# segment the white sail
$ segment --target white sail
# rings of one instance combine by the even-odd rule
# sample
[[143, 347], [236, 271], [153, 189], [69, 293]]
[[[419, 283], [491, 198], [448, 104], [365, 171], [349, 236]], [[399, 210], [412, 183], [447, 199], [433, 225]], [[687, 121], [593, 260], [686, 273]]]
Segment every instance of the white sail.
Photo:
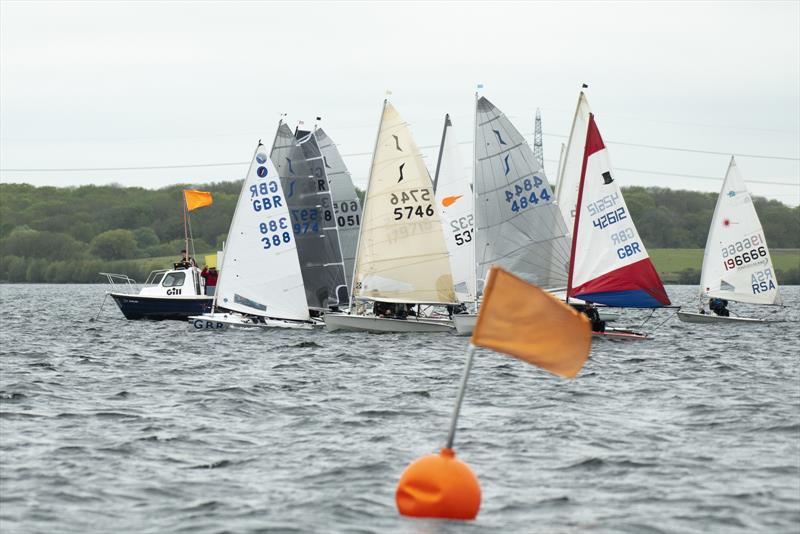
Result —
[[356, 298], [379, 300], [389, 302], [424, 303], [452, 303], [456, 302], [448, 253], [428, 171], [406, 124], [391, 104], [385, 101], [367, 189], [355, 268], [353, 293]]
[[309, 314], [290, 216], [278, 174], [268, 155], [264, 145], [259, 142], [239, 197], [229, 231], [215, 297], [215, 305], [220, 308], [260, 316], [296, 320], [309, 320]]
[[746, 303], [781, 305], [782, 300], [763, 230], [749, 193], [735, 161], [732, 157], [718, 198], [706, 244], [701, 277], [701, 294]]
[[445, 236], [450, 258], [456, 297], [463, 302], [471, 302], [476, 300], [476, 290], [474, 260], [474, 220], [472, 190], [469, 183], [469, 171], [465, 167], [460, 155], [453, 131], [452, 124], [448, 115], [445, 120], [445, 126], [440, 154], [435, 195], [441, 213]]
[[575, 214], [585, 146], [590, 110], [585, 94], [582, 90], [579, 97], [568, 142], [559, 164], [559, 170], [557, 181], [556, 199], [567, 226], [571, 232], [574, 225]]

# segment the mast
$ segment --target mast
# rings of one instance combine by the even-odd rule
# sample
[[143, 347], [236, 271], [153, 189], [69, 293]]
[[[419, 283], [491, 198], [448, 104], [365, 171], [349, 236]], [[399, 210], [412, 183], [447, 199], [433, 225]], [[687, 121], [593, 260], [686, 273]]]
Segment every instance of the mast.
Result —
[[[478, 92], [476, 89], [474, 96], [474, 116], [473, 139], [472, 174], [472, 210], [475, 224], [474, 229], [473, 242], [479, 230], [477, 215], [475, 208], [477, 199], [476, 175], [477, 163], [476, 159], [477, 149], [477, 132], [478, 122], [477, 114]], [[477, 247], [473, 245], [473, 272], [475, 300], [477, 310], [478, 294], [477, 267]], [[481, 88], [482, 84], [477, 87]]]
[[[370, 165], [370, 170], [364, 196], [364, 203], [362, 207], [362, 225], [364, 224], [366, 211], [366, 207], [368, 196], [370, 182], [372, 177], [375, 158], [375, 154], [377, 150], [383, 119], [388, 98], [385, 98], [382, 105], [380, 118]], [[353, 287], [350, 293], [350, 300], [349, 307], [352, 314], [355, 299], [356, 281], [356, 275], [358, 271], [360, 257], [359, 254], [360, 250], [362, 233], [359, 231], [359, 238], [357, 242], [355, 258], [353, 270]]]
[[[224, 265], [228, 255], [223, 253], [223, 262], [219, 266], [219, 277], [213, 298], [211, 312], [212, 310], [212, 314], [217, 307], [217, 298], [220, 293], [221, 282], [224, 281]], [[245, 175], [244, 181], [245, 183], [252, 169], [254, 161], [260, 147], [263, 146], [260, 138], [251, 158], [251, 162]], [[233, 225], [233, 221], [235, 221], [239, 205], [238, 198], [237, 200], [228, 233], [226, 242], [230, 242], [230, 233]], [[242, 187], [245, 187], [244, 182]]]
[[[587, 134], [584, 151], [580, 181], [579, 183], [578, 196], [575, 209], [575, 217], [572, 236], [572, 244], [571, 248], [566, 297], [566, 302], [569, 303], [569, 298], [572, 287], [575, 253], [578, 234], [578, 230], [582, 205], [586, 170], [588, 159], [586, 155], [589, 138]], [[589, 122], [593, 121], [593, 114], [589, 112]]]
[[447, 129], [451, 124], [449, 117], [449, 114], [446, 114], [444, 124], [439, 152], [433, 185], [433, 191], [435, 195], [438, 183], [438, 179], [443, 153]]

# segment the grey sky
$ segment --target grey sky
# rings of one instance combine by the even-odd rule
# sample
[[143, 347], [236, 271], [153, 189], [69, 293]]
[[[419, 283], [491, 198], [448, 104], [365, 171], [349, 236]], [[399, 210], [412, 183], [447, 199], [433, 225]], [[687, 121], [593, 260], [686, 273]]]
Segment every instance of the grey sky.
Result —
[[[535, 108], [542, 108], [546, 170], [554, 177], [560, 146], [568, 133], [581, 82], [590, 83], [589, 101], [622, 184], [719, 191], [729, 156], [618, 145], [614, 141], [728, 153], [779, 156], [789, 159], [736, 158], [752, 192], [796, 206], [800, 199], [800, 2], [710, 3], [548, 3], [450, 2], [134, 3], [2, 2], [0, 9], [0, 168], [9, 169], [128, 167], [248, 161], [258, 137], [270, 144], [281, 112], [292, 126], [303, 119], [308, 127], [317, 115], [344, 155], [371, 152], [385, 90], [421, 145], [438, 145], [444, 113], [451, 113], [459, 140], [471, 141], [474, 87], [483, 82], [483, 93], [507, 114], [523, 133], [532, 133]], [[153, 187], [179, 182], [199, 183], [242, 178], [246, 166], [119, 171], [41, 172], [3, 171], [1, 181], [61, 185], [117, 183]], [[344, 157], [358, 186], [365, 185], [370, 156]], [[425, 149], [431, 173], [437, 149]], [[464, 144], [463, 156], [467, 167], [472, 146]]]

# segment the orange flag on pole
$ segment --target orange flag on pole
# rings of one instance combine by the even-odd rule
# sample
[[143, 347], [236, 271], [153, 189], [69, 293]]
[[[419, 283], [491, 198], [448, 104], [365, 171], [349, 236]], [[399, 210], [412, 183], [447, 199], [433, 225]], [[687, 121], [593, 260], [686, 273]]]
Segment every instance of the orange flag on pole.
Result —
[[587, 360], [591, 345], [591, 326], [588, 318], [548, 293], [500, 268], [493, 267], [485, 290], [476, 326], [471, 337], [472, 344], [508, 354], [563, 377], [574, 378]]
[[213, 201], [211, 192], [200, 191], [196, 190], [183, 190], [187, 209], [189, 211], [206, 206], [211, 205]]

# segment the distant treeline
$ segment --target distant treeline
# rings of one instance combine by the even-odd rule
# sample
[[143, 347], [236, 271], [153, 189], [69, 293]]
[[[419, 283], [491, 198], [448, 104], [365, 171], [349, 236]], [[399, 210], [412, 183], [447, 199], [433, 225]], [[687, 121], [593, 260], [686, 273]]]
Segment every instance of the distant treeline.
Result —
[[[98, 271], [122, 272], [142, 281], [151, 269], [167, 266], [142, 260], [145, 258], [177, 257], [183, 247], [182, 189], [189, 186], [175, 185], [155, 190], [122, 186], [38, 187], [25, 184], [0, 184], [0, 280], [12, 282], [100, 282]], [[623, 190], [626, 201], [646, 246], [650, 248], [703, 248], [716, 200], [717, 194], [653, 188], [632, 187]], [[213, 192], [214, 205], [193, 211], [190, 218], [195, 250], [199, 253], [218, 250], [225, 239], [242, 181], [205, 184], [196, 188]], [[755, 202], [770, 248], [800, 248], [800, 207], [791, 208], [779, 202], [756, 197]], [[779, 273], [779, 279], [787, 283], [800, 283], [800, 273], [783, 273], [796, 281], [789, 281]], [[696, 282], [697, 273], [687, 273], [686, 283]]]

